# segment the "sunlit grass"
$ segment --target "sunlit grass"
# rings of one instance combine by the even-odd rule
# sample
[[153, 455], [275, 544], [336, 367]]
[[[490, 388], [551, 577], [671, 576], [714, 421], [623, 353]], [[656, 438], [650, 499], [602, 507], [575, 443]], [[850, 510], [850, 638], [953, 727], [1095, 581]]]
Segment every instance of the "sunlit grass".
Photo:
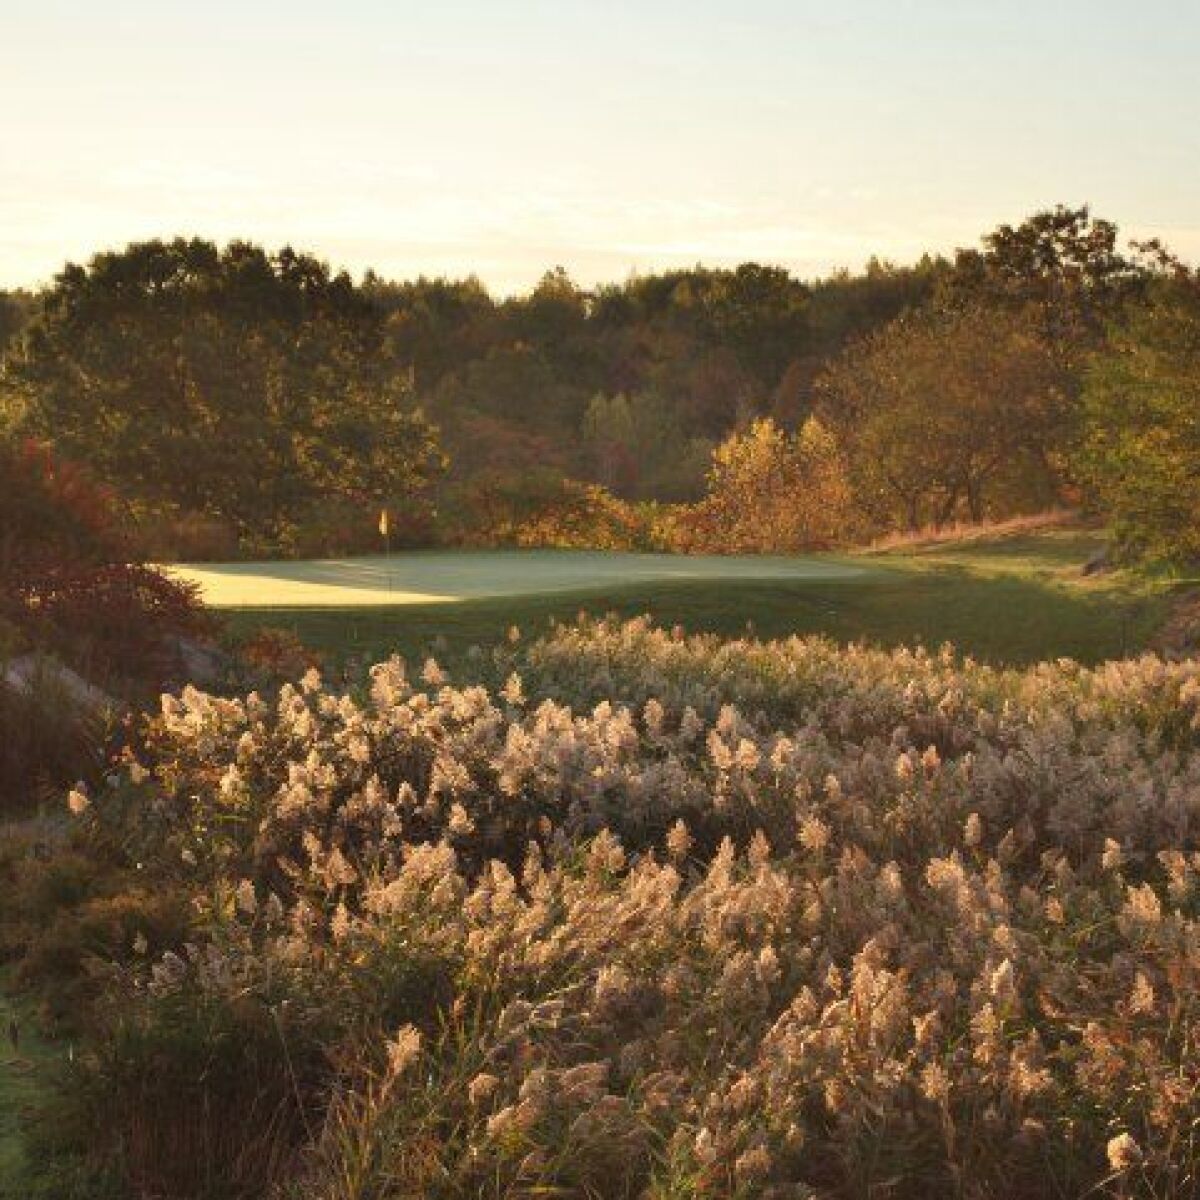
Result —
[[[579, 611], [627, 617], [649, 613], [661, 624], [682, 626], [690, 631], [740, 634], [749, 626], [766, 638], [799, 633], [824, 634], [843, 642], [862, 641], [889, 647], [918, 643], [936, 647], [947, 642], [982, 660], [1016, 665], [1063, 656], [1093, 663], [1141, 649], [1162, 620], [1168, 604], [1163, 590], [1124, 573], [1086, 581], [1080, 567], [1103, 541], [1096, 533], [1074, 529], [1052, 529], [998, 540], [954, 544], [871, 557], [870, 570], [852, 578], [713, 578], [611, 581], [603, 585], [517, 596], [468, 596], [456, 603], [288, 608], [250, 606], [225, 614], [234, 630], [242, 633], [264, 624], [294, 629], [303, 640], [330, 655], [378, 658], [397, 650], [409, 654], [454, 653], [495, 640], [515, 625], [528, 635], [542, 632], [552, 622], [571, 621]], [[841, 568], [844, 560], [796, 560]]]
[[183, 564], [170, 568], [175, 575], [199, 585], [203, 599], [214, 607], [362, 607], [444, 603], [493, 597], [608, 589], [630, 584], [687, 583], [717, 585], [727, 581], [859, 578], [871, 573], [870, 565], [833, 557], [741, 556], [688, 555], [558, 550], [502, 550], [494, 551], [412, 551], [334, 560], [241, 562], [217, 564]]

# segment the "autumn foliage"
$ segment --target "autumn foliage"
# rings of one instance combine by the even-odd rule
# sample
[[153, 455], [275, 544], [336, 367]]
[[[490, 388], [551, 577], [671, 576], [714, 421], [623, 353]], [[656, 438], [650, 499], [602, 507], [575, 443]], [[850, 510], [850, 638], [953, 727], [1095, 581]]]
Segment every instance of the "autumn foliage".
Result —
[[792, 553], [823, 549], [851, 540], [859, 524], [844, 458], [833, 435], [812, 417], [796, 433], [789, 433], [767, 418], [754, 422], [745, 433], [730, 435], [714, 452], [707, 493], [702, 502], [682, 508], [672, 525], [672, 547], [691, 551], [737, 553]]
[[200, 631], [205, 625], [194, 591], [139, 560], [139, 552], [121, 527], [112, 494], [82, 470], [34, 441], [0, 446], [0, 615], [32, 649], [54, 652], [74, 663], [109, 677], [150, 682], [163, 678], [172, 667], [172, 637]]
[[[984, 235], [981, 247], [903, 267], [873, 260], [861, 274], [806, 281], [764, 264], [671, 271], [586, 290], [556, 268], [525, 296], [495, 299], [477, 279], [388, 282], [370, 273], [359, 283], [303, 252], [182, 239], [141, 243], [64, 268], [51, 287], [22, 302], [0, 366], [0, 410], [115, 487], [165, 558], [336, 555], [374, 549], [375, 514], [385, 505], [407, 521], [396, 543], [676, 548], [700, 552], [794, 552], [936, 525], [1000, 520], [1082, 501], [1114, 520], [1127, 551], [1154, 557], [1195, 553], [1188, 535], [1187, 388], [1179, 405], [1170, 390], [1187, 374], [1186, 347], [1158, 304], [1153, 322], [1142, 310], [1164, 278], [1195, 289], [1195, 276], [1159, 245], [1121, 244], [1116, 227], [1083, 208], [1054, 207]], [[1137, 431], [1146, 417], [1177, 418], [1176, 445], [1160, 448]], [[1183, 356], [1177, 370], [1155, 358], [1155, 341], [1168, 338]]]
[[601, 486], [571, 479], [549, 469], [521, 472], [496, 472], [479, 475], [453, 494], [445, 530], [451, 541], [470, 545], [573, 549], [650, 549], [654, 538], [649, 508], [621, 500]]

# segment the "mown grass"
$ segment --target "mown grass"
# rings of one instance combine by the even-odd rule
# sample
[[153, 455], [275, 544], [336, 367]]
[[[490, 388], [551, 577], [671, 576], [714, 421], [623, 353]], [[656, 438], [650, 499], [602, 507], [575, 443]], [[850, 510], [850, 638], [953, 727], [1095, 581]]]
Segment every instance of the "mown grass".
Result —
[[1087, 581], [1081, 566], [1103, 543], [1100, 535], [1086, 530], [1052, 530], [983, 542], [944, 544], [916, 551], [869, 553], [855, 560], [874, 569], [858, 578], [839, 580], [744, 580], [655, 582], [534, 595], [388, 607], [324, 608], [243, 608], [224, 611], [234, 633], [243, 634], [263, 625], [286, 628], [329, 657], [441, 654], [451, 658], [473, 644], [492, 644], [514, 625], [527, 637], [544, 631], [551, 622], [571, 620], [580, 612], [628, 617], [649, 613], [659, 624], [683, 626], [688, 632], [741, 633], [749, 626], [762, 637], [821, 633], [843, 642], [862, 641], [887, 647], [918, 643], [936, 647], [946, 642], [982, 661], [1019, 666], [1046, 658], [1069, 657], [1090, 664], [1143, 648], [1163, 620], [1169, 602], [1165, 587], [1122, 572]]

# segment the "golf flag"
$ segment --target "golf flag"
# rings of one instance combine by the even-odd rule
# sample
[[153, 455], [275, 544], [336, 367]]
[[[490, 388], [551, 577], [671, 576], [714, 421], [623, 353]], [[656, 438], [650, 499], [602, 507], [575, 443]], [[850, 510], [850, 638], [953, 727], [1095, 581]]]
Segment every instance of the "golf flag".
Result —
[[388, 537], [390, 527], [388, 510], [385, 507], [381, 512], [379, 520], [379, 532], [384, 538]]

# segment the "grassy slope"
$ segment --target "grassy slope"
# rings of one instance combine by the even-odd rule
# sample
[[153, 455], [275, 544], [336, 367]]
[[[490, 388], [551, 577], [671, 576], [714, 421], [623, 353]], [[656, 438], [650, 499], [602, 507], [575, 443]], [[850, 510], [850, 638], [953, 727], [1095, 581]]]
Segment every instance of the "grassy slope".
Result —
[[[36, 1166], [25, 1144], [22, 1126], [26, 1111], [43, 1098], [46, 1073], [63, 1052], [61, 1047], [53, 1047], [39, 1036], [37, 1022], [30, 1011], [11, 995], [9, 972], [0, 970], [0, 1035], [3, 1039], [0, 1055], [0, 1200], [25, 1200], [33, 1195], [36, 1184]], [[9, 1041], [10, 1021], [19, 1026], [19, 1043], [15, 1051]]]
[[920, 641], [933, 647], [947, 641], [980, 659], [1019, 665], [1049, 657], [1070, 656], [1089, 663], [1131, 652], [1144, 645], [1163, 618], [1167, 601], [1162, 590], [1125, 573], [1085, 581], [1079, 568], [1103, 542], [1099, 534], [1063, 528], [988, 541], [970, 541], [859, 556], [855, 561], [876, 569], [856, 579], [737, 580], [639, 583], [548, 594], [468, 600], [459, 603], [344, 609], [238, 609], [227, 614], [237, 632], [264, 625], [293, 628], [305, 641], [336, 657], [348, 653], [377, 657], [396, 651], [417, 656], [433, 647], [450, 653], [496, 640], [513, 624], [529, 635], [541, 631], [550, 620], [570, 620], [580, 611], [627, 616], [649, 613], [662, 624], [732, 634], [743, 632], [749, 622], [757, 634], [823, 633], [843, 641], [862, 640], [889, 646]]

